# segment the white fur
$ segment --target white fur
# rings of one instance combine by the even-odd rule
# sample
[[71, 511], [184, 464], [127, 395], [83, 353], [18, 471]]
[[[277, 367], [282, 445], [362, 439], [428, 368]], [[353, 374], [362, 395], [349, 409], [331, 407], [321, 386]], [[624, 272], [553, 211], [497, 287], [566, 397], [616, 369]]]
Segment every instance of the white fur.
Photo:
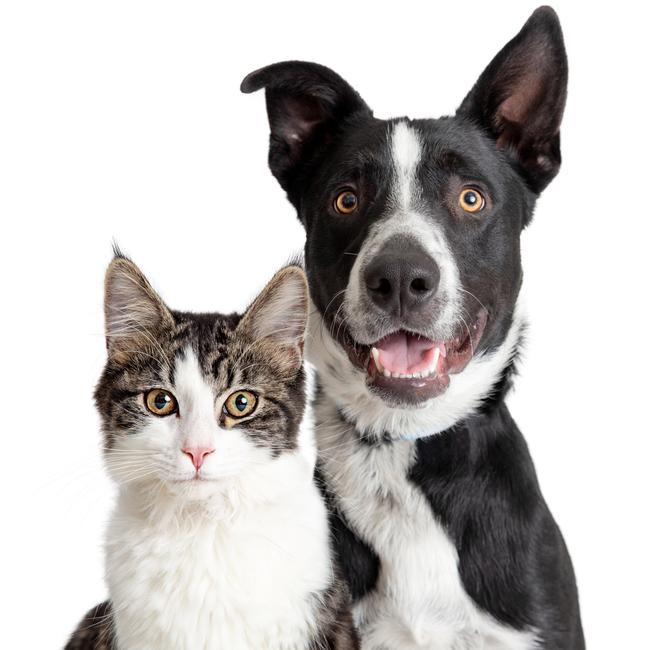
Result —
[[534, 632], [518, 632], [500, 624], [478, 608], [464, 590], [459, 574], [456, 548], [434, 515], [424, 496], [408, 479], [409, 469], [415, 459], [415, 444], [410, 441], [399, 441], [389, 445], [370, 446], [359, 441], [358, 437], [337, 415], [336, 404], [324, 397], [316, 406], [316, 417], [321, 424], [317, 432], [321, 463], [327, 484], [336, 495], [344, 516], [357, 534], [376, 551], [380, 558], [380, 573], [376, 587], [356, 604], [354, 615], [361, 634], [363, 650], [531, 650], [536, 647]]
[[[196, 356], [189, 350], [176, 366], [174, 391], [180, 406], [180, 417], [152, 418], [143, 432], [126, 437], [107, 457], [109, 469], [120, 485], [119, 498], [106, 535], [106, 575], [115, 618], [118, 650], [295, 650], [307, 648], [315, 623], [317, 600], [312, 595], [330, 584], [332, 574], [325, 507], [312, 479], [313, 466], [301, 452], [281, 454], [277, 459], [248, 441], [236, 428], [226, 430], [219, 425], [217, 417], [226, 395], [216, 397], [203, 377]], [[179, 451], [183, 444], [213, 446], [216, 450], [206, 458], [201, 471], [206, 481], [182, 482], [195, 471], [188, 456]]]
[[400, 121], [394, 125], [391, 135], [391, 153], [396, 181], [393, 185], [391, 195], [394, 203], [404, 209], [409, 209], [413, 201], [413, 192], [415, 188], [415, 176], [421, 157], [421, 145], [418, 135], [406, 122]]

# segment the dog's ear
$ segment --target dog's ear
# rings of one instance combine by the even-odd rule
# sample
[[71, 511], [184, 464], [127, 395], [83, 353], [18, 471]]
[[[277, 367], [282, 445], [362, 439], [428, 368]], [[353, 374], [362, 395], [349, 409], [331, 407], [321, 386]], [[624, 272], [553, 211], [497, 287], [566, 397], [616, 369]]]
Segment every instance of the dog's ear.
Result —
[[355, 90], [337, 74], [328, 68], [314, 63], [289, 61], [270, 65], [248, 74], [241, 83], [241, 92], [250, 93], [265, 87], [267, 111], [271, 132], [270, 138], [269, 167], [283, 188], [288, 191], [297, 168], [305, 161], [321, 139], [331, 133], [341, 121], [356, 113], [361, 112], [372, 115], [371, 111]]
[[561, 27], [556, 13], [549, 7], [540, 7], [534, 12], [518, 34], [499, 52], [482, 74], [459, 108], [457, 112], [480, 124], [495, 140], [499, 148], [507, 149], [514, 154], [518, 168], [532, 190], [537, 193], [541, 192], [557, 173], [561, 163], [559, 130], [565, 104], [567, 89], [568, 68]]

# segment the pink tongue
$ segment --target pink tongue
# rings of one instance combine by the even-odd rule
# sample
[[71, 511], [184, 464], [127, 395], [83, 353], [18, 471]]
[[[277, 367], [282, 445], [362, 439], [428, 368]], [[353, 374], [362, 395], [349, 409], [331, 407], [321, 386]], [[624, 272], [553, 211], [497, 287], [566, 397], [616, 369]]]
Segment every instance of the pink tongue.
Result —
[[375, 345], [379, 353], [379, 363], [386, 369], [392, 373], [411, 374], [426, 370], [432, 362], [436, 345], [434, 341], [428, 339], [407, 334], [403, 332], [396, 332], [383, 339]]

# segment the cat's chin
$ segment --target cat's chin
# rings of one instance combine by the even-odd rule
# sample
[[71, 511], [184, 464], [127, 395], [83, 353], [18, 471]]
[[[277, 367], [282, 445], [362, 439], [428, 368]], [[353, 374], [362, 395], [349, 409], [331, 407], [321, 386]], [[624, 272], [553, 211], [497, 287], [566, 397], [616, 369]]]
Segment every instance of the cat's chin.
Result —
[[228, 488], [230, 482], [226, 480], [208, 479], [203, 478], [199, 479], [165, 481], [168, 492], [177, 497], [189, 501], [200, 501], [209, 499], [210, 497], [222, 495]]

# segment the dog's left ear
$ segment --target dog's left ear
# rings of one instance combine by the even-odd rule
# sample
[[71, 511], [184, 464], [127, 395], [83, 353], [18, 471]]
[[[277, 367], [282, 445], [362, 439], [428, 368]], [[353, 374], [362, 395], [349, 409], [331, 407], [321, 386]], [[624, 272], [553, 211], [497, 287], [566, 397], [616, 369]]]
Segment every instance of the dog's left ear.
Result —
[[531, 16], [522, 29], [493, 59], [459, 107], [457, 114], [465, 116], [480, 124], [496, 141], [497, 146], [514, 153], [518, 169], [533, 191], [539, 194], [559, 171], [561, 160], [559, 131], [567, 94], [568, 64], [559, 19], [551, 7], [540, 7]]
[[356, 113], [361, 112], [372, 115], [371, 111], [355, 90], [343, 79], [331, 69], [318, 64], [299, 61], [287, 61], [270, 65], [252, 72], [245, 77], [241, 84], [241, 91], [248, 94], [265, 87], [267, 111], [271, 132], [270, 138], [269, 163], [272, 172], [285, 190], [289, 192], [294, 178], [301, 165], [307, 161], [317, 145], [333, 132], [340, 122]]

